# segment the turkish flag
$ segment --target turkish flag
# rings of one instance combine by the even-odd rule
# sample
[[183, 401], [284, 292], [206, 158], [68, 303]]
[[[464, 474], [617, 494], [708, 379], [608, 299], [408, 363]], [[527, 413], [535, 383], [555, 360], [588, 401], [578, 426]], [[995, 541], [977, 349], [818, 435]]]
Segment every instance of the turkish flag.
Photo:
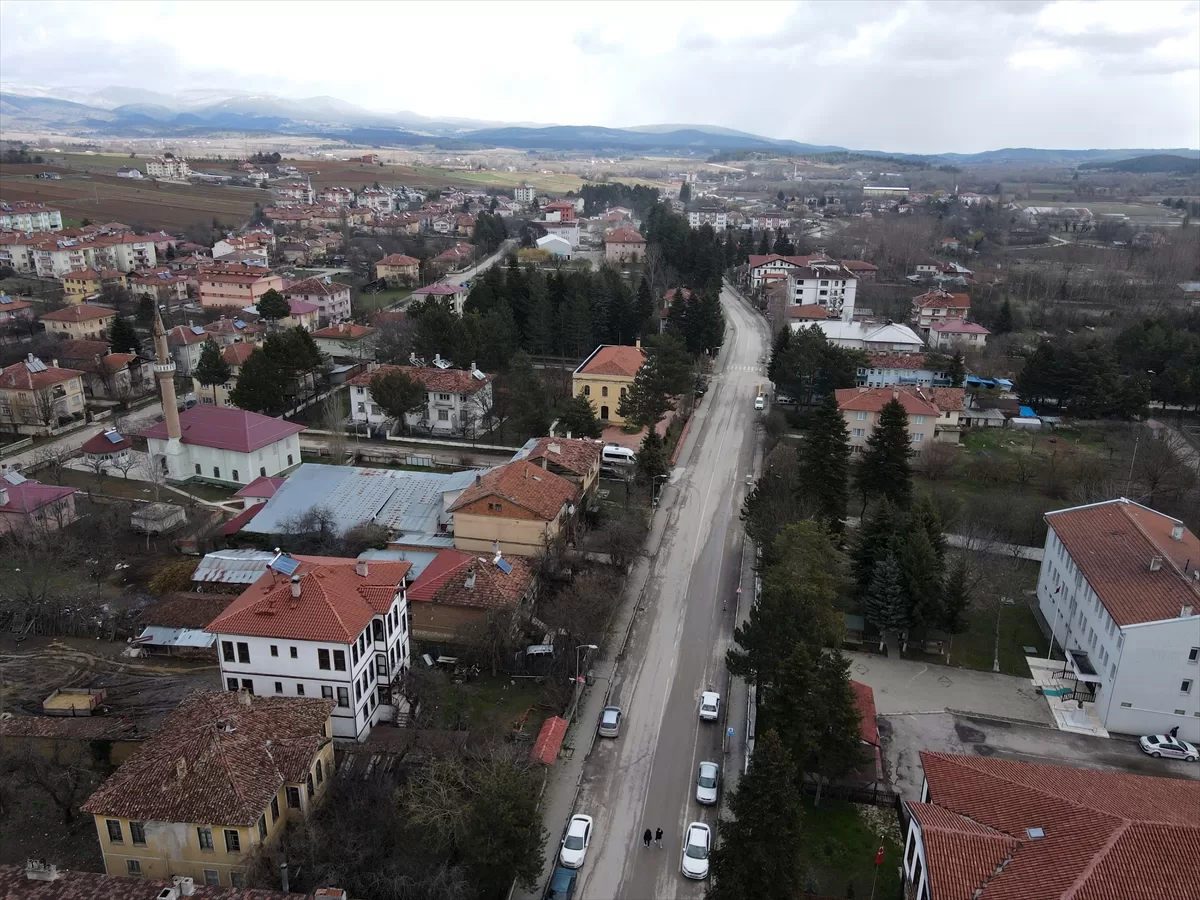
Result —
[[875, 865], [878, 866], [882, 864], [884, 856], [884, 847], [882, 843], [878, 849], [875, 858]]

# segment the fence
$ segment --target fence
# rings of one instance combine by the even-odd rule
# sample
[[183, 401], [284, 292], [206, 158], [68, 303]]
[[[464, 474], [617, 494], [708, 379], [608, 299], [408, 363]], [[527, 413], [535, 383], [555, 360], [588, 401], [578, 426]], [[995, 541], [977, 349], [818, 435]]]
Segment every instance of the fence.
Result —
[[0, 459], [23, 451], [32, 447], [34, 443], [32, 437], [28, 437], [0, 447]]
[[[894, 806], [899, 799], [899, 795], [876, 782], [866, 785], [855, 785], [824, 782], [821, 786], [821, 797], [844, 800], [855, 803], [868, 804], [880, 806]], [[817, 790], [816, 776], [807, 773], [802, 777], [801, 790], [807, 794], [814, 795]]]

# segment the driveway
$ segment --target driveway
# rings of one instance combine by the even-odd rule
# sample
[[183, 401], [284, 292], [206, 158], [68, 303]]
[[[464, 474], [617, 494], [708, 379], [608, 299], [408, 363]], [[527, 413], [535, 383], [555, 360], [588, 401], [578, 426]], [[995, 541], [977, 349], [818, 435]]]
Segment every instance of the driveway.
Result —
[[1031, 679], [936, 664], [889, 658], [865, 653], [849, 653], [851, 678], [873, 688], [878, 715], [951, 711], [988, 715], [1053, 726], [1054, 721], [1045, 700], [1035, 692]]
[[1200, 780], [1200, 764], [1173, 760], [1152, 759], [1141, 752], [1132, 738], [1103, 738], [984, 717], [944, 713], [880, 715], [878, 720], [886, 773], [894, 788], [906, 800], [919, 800], [923, 779], [919, 753], [925, 751], [971, 754], [1026, 762], [1120, 771], [1134, 774]]

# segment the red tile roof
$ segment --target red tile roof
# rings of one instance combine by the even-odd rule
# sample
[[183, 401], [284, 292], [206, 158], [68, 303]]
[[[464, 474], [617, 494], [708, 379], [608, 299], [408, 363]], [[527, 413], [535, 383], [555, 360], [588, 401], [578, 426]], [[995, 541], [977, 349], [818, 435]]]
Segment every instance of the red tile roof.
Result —
[[852, 272], [878, 272], [878, 267], [865, 261], [849, 259], [841, 260], [841, 265]]
[[481, 389], [494, 380], [496, 376], [488, 374], [484, 379], [475, 378], [470, 372], [460, 369], [442, 369], [435, 367], [424, 367], [381, 365], [374, 370], [361, 373], [348, 380], [348, 384], [358, 386], [368, 386], [375, 375], [385, 375], [395, 371], [401, 373], [420, 383], [428, 392], [472, 394]]
[[[180, 413], [181, 437], [183, 443], [247, 453], [257, 450], [304, 430], [303, 426], [281, 419], [233, 408], [216, 407], [200, 404]], [[168, 436], [166, 423], [159, 423], [142, 432], [142, 437], [166, 440]]]
[[784, 262], [797, 267], [805, 267], [816, 261], [825, 261], [829, 258], [821, 253], [804, 256], [786, 256], [772, 253], [764, 255], [749, 255], [748, 264], [751, 269], [773, 262]]
[[962, 334], [972, 334], [991, 335], [990, 331], [983, 326], [976, 323], [967, 322], [962, 319], [948, 319], [948, 320], [932, 323], [930, 327], [932, 331], [941, 333]]
[[286, 480], [283, 476], [260, 476], [236, 492], [235, 496], [247, 498], [261, 498], [268, 499], [273, 496]]
[[585, 439], [556, 437], [541, 437], [534, 447], [524, 458], [534, 462], [544, 461], [547, 465], [555, 465], [575, 475], [583, 477], [598, 469], [600, 462], [602, 447], [599, 442]]
[[[444, 549], [428, 564], [408, 590], [409, 603], [434, 603], [490, 609], [512, 609], [530, 590], [534, 578], [532, 566], [522, 557], [505, 557], [505, 561], [512, 567], [511, 573], [505, 573], [495, 565], [490, 557], [481, 557], [458, 550]], [[473, 572], [474, 582], [470, 581]]]
[[284, 291], [284, 295], [309, 295], [333, 297], [349, 291], [349, 286], [336, 282], [326, 283], [323, 279], [314, 277], [289, 285]]
[[174, 327], [167, 332], [167, 339], [169, 344], [186, 345], [198, 343], [202, 343], [208, 337], [207, 333], [196, 334], [190, 326], [181, 325]]
[[222, 525], [221, 532], [223, 536], [230, 536], [237, 533], [257, 515], [265, 504], [265, 501], [261, 503], [253, 503], [238, 513]]
[[588, 375], [604, 375], [634, 377], [646, 361], [646, 354], [641, 348], [624, 345], [601, 345], [592, 354], [577, 370], [575, 374]]
[[113, 434], [120, 439], [115, 443], [109, 440], [107, 431], [102, 431], [89, 439], [80, 448], [83, 453], [101, 455], [131, 448], [132, 444], [129, 438], [113, 431]]
[[922, 309], [929, 308], [970, 308], [971, 304], [969, 295], [964, 293], [951, 293], [940, 289], [927, 292], [914, 298], [912, 302], [914, 307]]
[[33, 512], [77, 492], [75, 488], [55, 485], [43, 484], [33, 480], [27, 480], [17, 485], [0, 482], [0, 488], [7, 491], [7, 501], [0, 505], [0, 513], [28, 513]]
[[231, 366], [242, 366], [256, 348], [252, 345], [245, 342], [235, 342], [225, 347], [222, 351], [222, 357], [225, 363]]
[[411, 566], [410, 562], [368, 562], [366, 576], [357, 574], [356, 560], [347, 558], [296, 556], [301, 564], [294, 574], [300, 577], [300, 598], [293, 597], [290, 578], [269, 570], [239, 596], [233, 604], [206, 628], [209, 633], [244, 635], [348, 644], [355, 641], [374, 616], [386, 613]]
[[553, 765], [556, 760], [569, 723], [559, 716], [553, 716], [545, 720], [531, 749], [530, 758], [547, 766]]
[[[1172, 619], [1187, 605], [1200, 614], [1200, 588], [1191, 576], [1200, 558], [1200, 539], [1184, 526], [1179, 540], [1172, 539], [1172, 530], [1180, 521], [1128, 500], [1119, 499], [1048, 513], [1045, 518], [1113, 619], [1121, 626]], [[1162, 557], [1164, 564], [1158, 571], [1150, 571], [1149, 561], [1154, 556]]]
[[[1124, 900], [1195, 896], [1200, 879], [1200, 827], [1194, 813], [1200, 806], [1200, 782], [1028, 763], [974, 756], [921, 752], [921, 758], [930, 790], [930, 803], [907, 804], [921, 828], [933, 898], [997, 900]], [[1027, 833], [1029, 828], [1041, 828], [1045, 835], [1035, 839]]]
[[0, 389], [10, 389], [41, 390], [83, 375], [82, 371], [72, 369], [47, 366], [42, 371], [30, 372], [25, 360], [0, 370]]
[[485, 497], [498, 497], [529, 511], [545, 522], [555, 519], [565, 504], [578, 504], [582, 490], [573, 482], [525, 460], [518, 460], [493, 469], [482, 475], [450, 506], [449, 511], [453, 512]]
[[415, 266], [419, 265], [419, 260], [415, 258], [402, 254], [390, 254], [377, 261], [376, 265], [391, 266]]
[[111, 317], [116, 315], [115, 309], [86, 304], [79, 304], [45, 313], [40, 317], [44, 320], [78, 323]]
[[606, 244], [645, 244], [646, 240], [639, 232], [634, 229], [628, 228], [618, 228], [606, 235], [604, 239]]
[[839, 410], [880, 412], [886, 404], [894, 399], [898, 399], [908, 415], [938, 415], [938, 410], [929, 399], [923, 399], [914, 392], [903, 390], [899, 386], [893, 387], [840, 389], [835, 392]]
[[872, 687], [865, 684], [851, 680], [850, 685], [855, 695], [855, 704], [861, 718], [860, 730], [862, 739], [866, 743], [877, 746], [879, 745], [878, 725], [876, 719], [876, 706]]
[[376, 330], [372, 327], [349, 322], [342, 322], [314, 331], [312, 337], [342, 340], [357, 340], [368, 336]]
[[881, 368], [919, 370], [926, 368], [926, 358], [924, 353], [903, 354], [880, 352], [867, 352], [868, 368]]
[[303, 784], [318, 751], [332, 739], [325, 734], [327, 719], [335, 704], [331, 700], [258, 696], [227, 691], [193, 692], [168, 715], [160, 727], [80, 808], [92, 814], [155, 822], [250, 826], [255, 824], [284, 784]]
[[101, 277], [99, 272], [92, 268], [81, 268], [83, 269], [73, 270], [61, 276], [63, 280], [69, 279], [76, 280], [97, 280]]
[[460, 285], [432, 284], [425, 287], [416, 289], [411, 292], [413, 296], [423, 295], [442, 296], [453, 296], [461, 293], [465, 293], [467, 289]]
[[829, 312], [824, 307], [817, 304], [810, 304], [806, 305], [792, 305], [787, 308], [787, 314], [790, 319], [804, 319], [823, 320], [829, 318]]

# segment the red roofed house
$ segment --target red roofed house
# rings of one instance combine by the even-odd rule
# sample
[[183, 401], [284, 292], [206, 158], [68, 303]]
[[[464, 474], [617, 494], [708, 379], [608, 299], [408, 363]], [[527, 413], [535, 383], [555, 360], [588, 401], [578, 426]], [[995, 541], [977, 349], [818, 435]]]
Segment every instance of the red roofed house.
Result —
[[505, 555], [536, 556], [547, 545], [570, 531], [583, 496], [581, 488], [572, 481], [551, 472], [528, 460], [517, 460], [477, 476], [474, 484], [467, 488], [448, 509], [454, 516], [455, 547], [461, 550], [492, 554], [496, 545]]
[[414, 280], [419, 277], [419, 259], [401, 254], [392, 254], [384, 257], [375, 263], [375, 279], [405, 279]]
[[351, 291], [348, 285], [321, 278], [314, 277], [289, 285], [283, 292], [287, 298], [314, 304], [319, 308], [318, 316], [321, 326], [349, 318], [351, 314]]
[[458, 644], [477, 643], [477, 632], [488, 627], [490, 619], [498, 613], [510, 618], [514, 625], [530, 614], [536, 586], [533, 568], [527, 560], [519, 556], [495, 558], [492, 554], [483, 556], [454, 549], [444, 549], [424, 568], [408, 590], [413, 638], [417, 640]]
[[[277, 839], [289, 822], [310, 813], [322, 799], [335, 770], [330, 715], [334, 703], [319, 696], [272, 696], [208, 691], [191, 693], [166, 717], [159, 729], [96, 790], [80, 808], [93, 816], [108, 875], [163, 879], [182, 874], [195, 883], [194, 896], [205, 897], [212, 886], [246, 887], [249, 861]], [[80, 893], [61, 896], [96, 897], [85, 884]], [[132, 890], [104, 896], [138, 897]], [[163, 890], [158, 898], [182, 895]]]
[[965, 320], [970, 310], [970, 296], [964, 293], [951, 293], [938, 288], [915, 297], [912, 302], [912, 313], [914, 325], [924, 336], [928, 336], [931, 325], [950, 320]]
[[230, 407], [220, 407], [202, 404], [183, 411], [178, 416], [181, 432], [177, 437], [169, 436], [167, 423], [159, 423], [141, 433], [147, 440], [149, 454], [162, 465], [169, 479], [178, 482], [200, 480], [239, 488], [259, 477], [280, 475], [301, 463], [299, 436], [303, 426], [275, 418]]
[[446, 270], [455, 270], [468, 267], [475, 258], [475, 249], [471, 244], [459, 243], [434, 257], [432, 263]]
[[86, 394], [94, 398], [116, 400], [137, 396], [153, 388], [153, 376], [152, 367], [135, 353], [112, 353], [109, 342], [101, 340], [67, 340], [59, 343], [55, 350], [60, 361], [65, 365], [85, 373], [84, 384]]
[[946, 372], [929, 368], [926, 353], [917, 353], [866, 352], [867, 365], [857, 368], [856, 384], [872, 387], [879, 387], [900, 385], [919, 386], [927, 389], [936, 386], [950, 386], [950, 379]]
[[256, 348], [254, 344], [241, 341], [223, 346], [221, 353], [223, 361], [230, 367], [231, 373], [229, 379], [221, 384], [203, 385], [193, 376], [192, 381], [192, 390], [201, 403], [221, 407], [233, 407], [230, 394], [235, 387], [242, 367]]
[[785, 279], [789, 273], [797, 269], [809, 266], [814, 262], [832, 262], [828, 257], [821, 253], [804, 256], [786, 256], [774, 253], [763, 255], [749, 255], [746, 271], [746, 280], [751, 289], [761, 288], [767, 281]]
[[318, 348], [322, 353], [326, 353], [336, 361], [359, 361], [373, 359], [375, 351], [376, 329], [370, 326], [344, 321], [313, 331], [313, 337]]
[[919, 452], [934, 441], [958, 443], [960, 429], [958, 425], [963, 406], [963, 390], [959, 388], [943, 388], [927, 389], [917, 386], [897, 386], [878, 388], [861, 387], [836, 390], [836, 397], [839, 409], [843, 414], [850, 436], [851, 452], [861, 453], [877, 423], [883, 407], [892, 400], [898, 400], [907, 412], [909, 441], [914, 452]]
[[515, 455], [513, 459], [526, 459], [553, 473], [573, 481], [581, 487], [585, 495], [589, 494], [597, 483], [601, 461], [602, 444], [594, 440], [552, 436], [532, 439]]
[[40, 317], [50, 333], [71, 339], [104, 340], [116, 313], [113, 308], [84, 304], [78, 304], [45, 313]]
[[184, 376], [191, 375], [194, 368], [198, 363], [204, 343], [209, 335], [201, 325], [181, 325], [173, 327], [167, 334], [167, 341], [171, 356], [177, 368], [178, 374]]
[[960, 319], [950, 319], [934, 322], [930, 325], [927, 335], [932, 350], [961, 348], [982, 349], [986, 344], [986, 339], [991, 333], [988, 329], [981, 325]]
[[76, 488], [42, 484], [13, 472], [0, 476], [0, 534], [54, 531], [74, 521], [76, 517], [74, 498]]
[[1136, 900], [1195, 897], [1200, 879], [1200, 828], [1194, 811], [1200, 808], [1200, 782], [957, 754], [920, 752], [925, 777], [920, 802], [906, 801], [909, 817], [903, 862], [906, 897], [921, 900]]
[[336, 702], [332, 715], [333, 737], [363, 740], [376, 722], [391, 719], [393, 685], [407, 670], [410, 660], [406, 581], [412, 563], [342, 558], [277, 555], [261, 576], [205, 629], [218, 637], [222, 683], [231, 691], [242, 689], [258, 694], [325, 698]]
[[234, 308], [238, 309], [257, 304], [258, 300], [269, 290], [283, 291], [284, 285], [281, 277], [262, 267], [241, 265], [227, 265], [201, 268], [197, 275], [198, 292], [201, 306], [207, 308]]
[[116, 428], [103, 430], [84, 442], [80, 449], [88, 463], [99, 468], [128, 469], [132, 464], [134, 459], [131, 455], [132, 443], [129, 438], [120, 434]]
[[74, 369], [60, 368], [55, 364], [48, 365], [29, 353], [26, 359], [0, 370], [0, 428], [20, 434], [33, 435], [51, 434], [62, 422], [83, 417], [85, 401], [83, 382], [84, 373]]
[[398, 372], [421, 383], [426, 392], [426, 403], [420, 410], [405, 415], [404, 430], [417, 429], [435, 435], [456, 434], [474, 436], [493, 404], [493, 382], [496, 376], [483, 373], [472, 364], [470, 370], [435, 366], [377, 366], [350, 379], [351, 417], [355, 424], [373, 427], [387, 426], [391, 419], [375, 402], [371, 394], [370, 382], [375, 375]]
[[631, 261], [635, 262], [643, 257], [646, 251], [646, 239], [634, 228], [622, 227], [607, 234], [604, 239], [605, 247], [605, 260], [619, 262]]
[[468, 291], [466, 287], [459, 285], [436, 283], [414, 290], [411, 295], [413, 300], [427, 301], [433, 299], [445, 301], [461, 316]]
[[1124, 498], [1046, 513], [1048, 532], [1036, 591], [1043, 619], [1052, 631], [1054, 646], [1064, 649], [1067, 660], [1059, 677], [1109, 731], [1140, 735], [1165, 733], [1178, 726], [1180, 738], [1200, 744], [1200, 579], [1200, 540], [1179, 520]]
[[619, 403], [633, 383], [634, 377], [647, 360], [639, 339], [634, 346], [620, 345], [599, 345], [572, 374], [572, 395], [587, 397], [600, 420], [618, 425], [624, 424], [625, 420], [619, 413]]
[[35, 318], [34, 307], [30, 302], [4, 294], [0, 294], [0, 327], [10, 325], [19, 322], [33, 322]]

